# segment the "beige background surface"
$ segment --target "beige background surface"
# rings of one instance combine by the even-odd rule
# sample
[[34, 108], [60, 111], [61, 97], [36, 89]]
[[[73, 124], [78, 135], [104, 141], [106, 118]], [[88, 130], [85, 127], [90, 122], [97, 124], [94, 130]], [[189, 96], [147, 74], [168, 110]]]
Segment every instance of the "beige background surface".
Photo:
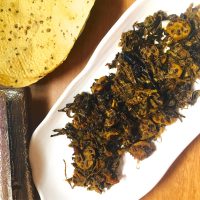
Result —
[[[84, 67], [91, 55], [97, 45], [106, 33], [127, 8], [135, 1], [133, 0], [96, 0], [96, 3], [92, 11], [89, 19], [83, 32], [71, 52], [68, 58], [61, 66], [38, 83], [31, 86], [32, 101], [31, 104], [31, 117], [32, 131], [40, 123], [65, 88]], [[149, 194], [142, 198], [142, 200], [200, 200], [200, 135], [180, 156], [171, 167], [162, 179]]]

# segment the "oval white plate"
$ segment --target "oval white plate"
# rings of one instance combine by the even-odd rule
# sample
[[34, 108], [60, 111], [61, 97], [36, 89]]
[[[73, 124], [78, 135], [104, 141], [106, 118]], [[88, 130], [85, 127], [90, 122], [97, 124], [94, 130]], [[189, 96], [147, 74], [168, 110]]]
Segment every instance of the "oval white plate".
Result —
[[[120, 51], [118, 44], [122, 33], [130, 29], [135, 21], [142, 21], [147, 16], [159, 10], [163, 10], [171, 14], [175, 13], [178, 14], [185, 11], [192, 1], [199, 5], [200, 0], [169, 0], [165, 1], [155, 0], [137, 0], [124, 14], [106, 35], [98, 46], [85, 68], [71, 83], [57, 101], [46, 117], [33, 134], [30, 147], [30, 160], [32, 168], [34, 181], [42, 200], [76, 200], [80, 199], [95, 200], [121, 199], [132, 200], [138, 200], [153, 188], [162, 177], [170, 166], [178, 156], [185, 148], [200, 132], [199, 114], [200, 108], [200, 101], [188, 109], [181, 111], [187, 117], [181, 122], [179, 121], [168, 127], [162, 136], [162, 142], [156, 142], [157, 150], [152, 156], [140, 163], [140, 167], [138, 170], [136, 162], [128, 153], [124, 158], [123, 177], [120, 182], [101, 195], [94, 192], [88, 191], [84, 188], [75, 187], [73, 190], [65, 180], [64, 167], [64, 159], [67, 163], [67, 174], [69, 178], [73, 171], [71, 164], [72, 149], [68, 147], [69, 141], [66, 136], [50, 137], [53, 129], [64, 127], [69, 120], [65, 114], [57, 111], [65, 106], [66, 103], [72, 102], [75, 95], [83, 91], [88, 91], [95, 78], [97, 78], [108, 73], [108, 69], [104, 64], [111, 62], [117, 52]], [[195, 85], [200, 88], [199, 84]]]

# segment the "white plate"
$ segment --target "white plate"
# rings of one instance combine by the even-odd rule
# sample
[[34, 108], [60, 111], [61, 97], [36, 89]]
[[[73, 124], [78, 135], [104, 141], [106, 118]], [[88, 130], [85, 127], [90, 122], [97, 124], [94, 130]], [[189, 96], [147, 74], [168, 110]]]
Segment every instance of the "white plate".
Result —
[[[51, 138], [52, 130], [56, 128], [62, 128], [69, 120], [64, 113], [56, 112], [68, 103], [72, 102], [75, 95], [83, 91], [88, 91], [94, 79], [109, 72], [105, 64], [111, 61], [119, 50], [118, 43], [122, 32], [129, 30], [135, 21], [141, 21], [147, 16], [161, 9], [171, 14], [175, 13], [178, 14], [185, 11], [189, 4], [193, 2], [199, 4], [200, 0], [168, 0], [164, 1], [158, 0], [137, 0], [124, 14], [107, 34], [98, 46], [85, 68], [71, 83], [57, 101], [46, 117], [33, 134], [30, 147], [30, 158], [33, 174], [34, 181], [42, 200], [76, 200], [80, 199], [95, 200], [121, 199], [132, 200], [138, 200], [154, 187], [177, 157], [185, 148], [200, 132], [199, 114], [200, 108], [200, 101], [188, 109], [181, 111], [186, 117], [182, 123], [179, 121], [168, 127], [162, 136], [162, 142], [156, 142], [157, 150], [153, 155], [140, 163], [140, 167], [138, 170], [136, 162], [132, 157], [127, 154], [124, 158], [123, 177], [120, 182], [101, 195], [94, 192], [88, 191], [84, 188], [76, 187], [73, 190], [65, 180], [63, 159], [67, 161], [67, 173], [69, 177], [73, 170], [71, 164], [72, 149], [68, 147], [69, 141], [66, 136], [62, 136]], [[200, 88], [199, 84], [196, 86]]]

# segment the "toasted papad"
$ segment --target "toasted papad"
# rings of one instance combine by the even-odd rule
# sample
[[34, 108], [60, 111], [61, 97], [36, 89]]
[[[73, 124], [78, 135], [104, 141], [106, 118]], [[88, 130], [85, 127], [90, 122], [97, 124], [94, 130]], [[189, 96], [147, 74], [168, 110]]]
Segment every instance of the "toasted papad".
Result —
[[80, 33], [81, 32], [88, 17], [95, 0], [0, 0], [0, 85], [16, 87], [22, 87], [27, 86], [37, 81], [52, 71], [64, 61], [69, 53]]

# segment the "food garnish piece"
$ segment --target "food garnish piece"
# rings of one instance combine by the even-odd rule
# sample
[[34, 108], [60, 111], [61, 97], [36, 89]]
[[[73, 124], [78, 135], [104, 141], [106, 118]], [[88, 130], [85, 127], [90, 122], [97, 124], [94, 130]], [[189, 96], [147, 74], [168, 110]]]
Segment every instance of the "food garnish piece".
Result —
[[1, 43], [0, 54], [1, 65], [0, 66], [0, 85], [16, 87], [22, 87], [27, 86], [37, 81], [52, 71], [64, 61], [69, 53], [85, 24], [95, 0], [74, 0], [70, 1], [62, 0], [46, 0], [42, 1], [24, 0], [13, 1], [9, 0], [0, 0], [0, 39]]
[[167, 33], [175, 40], [177, 41], [180, 40], [185, 39], [189, 35], [191, 31], [191, 27], [189, 23], [188, 21], [187, 23], [187, 21], [180, 18], [176, 18], [178, 19], [175, 19], [169, 22], [169, 23], [166, 28]]
[[150, 141], [151, 142], [145, 141], [140, 141], [138, 142], [133, 144], [129, 149], [129, 153], [135, 158], [139, 160], [142, 160], [150, 156], [156, 149], [156, 147], [154, 143]]

